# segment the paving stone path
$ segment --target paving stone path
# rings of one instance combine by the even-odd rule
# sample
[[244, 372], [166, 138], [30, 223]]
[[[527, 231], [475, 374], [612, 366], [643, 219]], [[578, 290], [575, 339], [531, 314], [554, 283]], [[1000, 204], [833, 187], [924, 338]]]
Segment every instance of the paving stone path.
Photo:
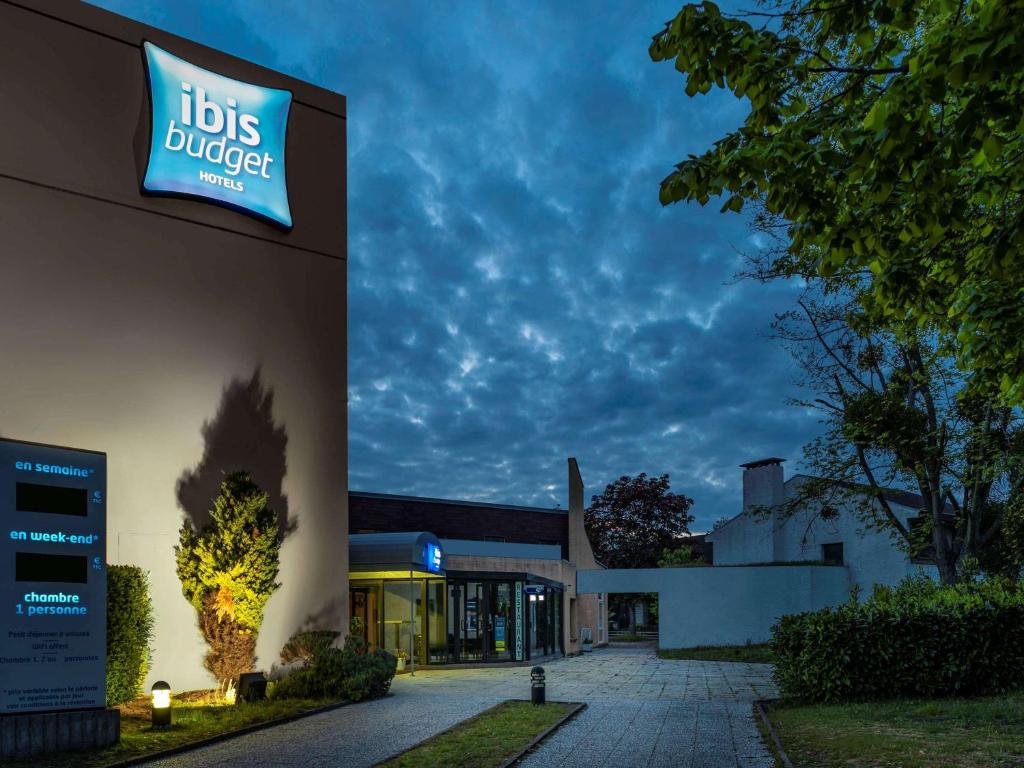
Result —
[[[768, 665], [711, 662], [659, 660], [649, 646], [622, 645], [546, 664], [549, 700], [588, 702], [588, 707], [526, 759], [523, 768], [577, 767], [772, 768], [773, 762], [761, 740], [753, 717], [751, 701], [776, 696]], [[529, 697], [529, 667], [421, 671], [395, 679], [390, 697], [313, 716], [147, 765], [153, 768], [248, 767], [257, 764], [265, 768], [366, 768], [501, 701]]]

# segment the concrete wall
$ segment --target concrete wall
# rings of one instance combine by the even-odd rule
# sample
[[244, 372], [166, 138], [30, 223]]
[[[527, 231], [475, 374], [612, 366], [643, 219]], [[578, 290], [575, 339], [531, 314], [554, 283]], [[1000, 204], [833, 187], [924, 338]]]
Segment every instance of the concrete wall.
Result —
[[[347, 625], [347, 505], [345, 119], [344, 98], [82, 3], [0, 2], [0, 228], [3, 240], [0, 286], [0, 431], [5, 437], [104, 451], [108, 456], [108, 562], [137, 564], [149, 571], [157, 621], [150, 680], [164, 677], [177, 689], [209, 686], [213, 682], [201, 666], [205, 647], [175, 573], [173, 547], [184, 518], [202, 524], [224, 472], [250, 470], [290, 526], [281, 554], [280, 589], [270, 600], [258, 645], [259, 665], [268, 669], [291, 632], [309, 623], [344, 630]], [[139, 192], [148, 140], [149, 112], [140, 45], [143, 37], [205, 68], [250, 82], [292, 89], [294, 96], [287, 145], [287, 169], [295, 229], [288, 234], [240, 214], [197, 201], [144, 197]]]
[[770, 628], [780, 616], [814, 610], [844, 602], [849, 597], [848, 576], [845, 568], [825, 566], [775, 566], [725, 567], [714, 566], [693, 568], [617, 569], [578, 572], [578, 588], [580, 592], [629, 593], [657, 592], [659, 596], [659, 648], [682, 648], [709, 645], [735, 645], [764, 642], [770, 638]]

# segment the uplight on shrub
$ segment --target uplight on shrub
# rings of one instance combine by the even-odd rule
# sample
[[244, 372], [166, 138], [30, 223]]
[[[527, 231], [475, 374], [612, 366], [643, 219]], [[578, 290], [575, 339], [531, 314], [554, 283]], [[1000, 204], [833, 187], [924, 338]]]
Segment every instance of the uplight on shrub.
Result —
[[152, 687], [152, 727], [168, 727], [171, 723], [171, 690], [169, 684], [164, 681], [158, 681]]

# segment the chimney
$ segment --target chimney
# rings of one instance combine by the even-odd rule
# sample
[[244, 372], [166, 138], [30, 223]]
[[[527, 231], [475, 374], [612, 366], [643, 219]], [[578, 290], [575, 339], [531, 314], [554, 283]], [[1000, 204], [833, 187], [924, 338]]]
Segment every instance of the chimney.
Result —
[[744, 468], [743, 479], [743, 511], [748, 511], [754, 507], [770, 507], [784, 503], [784, 475], [782, 465], [784, 459], [772, 457], [739, 465]]

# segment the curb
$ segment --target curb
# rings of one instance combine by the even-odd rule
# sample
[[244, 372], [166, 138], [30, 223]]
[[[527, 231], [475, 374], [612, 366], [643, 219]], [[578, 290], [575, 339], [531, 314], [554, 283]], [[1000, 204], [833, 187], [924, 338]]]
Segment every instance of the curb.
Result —
[[[497, 768], [509, 768], [523, 759], [527, 753], [536, 748], [539, 744], [556, 730], [575, 716], [587, 706], [585, 703], [567, 702], [550, 702], [555, 703], [575, 704], [575, 707], [534, 739], [519, 752], [500, 764]], [[424, 743], [444, 736], [462, 726], [473, 722], [504, 703], [514, 701], [530, 701], [525, 699], [511, 699], [498, 703], [435, 734], [392, 755], [386, 757], [374, 764], [373, 768], [377, 768], [416, 749]]]
[[754, 709], [771, 738], [775, 752], [784, 767], [785, 768], [795, 768], [789, 757], [783, 748], [777, 732], [766, 712], [765, 705], [776, 703], [780, 699], [769, 699], [767, 700], [754, 700], [753, 705]]
[[170, 757], [209, 746], [262, 730], [285, 724], [307, 717], [331, 711], [342, 707], [349, 706], [351, 702], [343, 701], [313, 709], [280, 717], [270, 720], [252, 724], [244, 727], [156, 752], [149, 753], [130, 758], [117, 762], [105, 764], [101, 768], [127, 768]]
[[[569, 721], [578, 715], [581, 711], [587, 707], [587, 703], [575, 703], [576, 706], [534, 739], [524, 748], [520, 752], [499, 765], [498, 768], [511, 768], [516, 765], [535, 749], [553, 733]], [[563, 703], [573, 704], [575, 702], [556, 702]]]

